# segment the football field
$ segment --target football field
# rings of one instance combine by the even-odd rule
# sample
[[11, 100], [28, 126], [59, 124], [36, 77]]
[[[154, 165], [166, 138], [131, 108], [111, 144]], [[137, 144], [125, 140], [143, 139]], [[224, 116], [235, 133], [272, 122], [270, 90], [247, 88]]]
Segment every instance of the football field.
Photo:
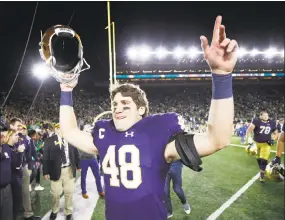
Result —
[[[188, 219], [203, 220], [225, 219], [236, 220], [246, 219], [251, 220], [255, 219], [258, 220], [279, 220], [284, 219], [284, 182], [280, 183], [276, 183], [267, 179], [265, 184], [260, 184], [258, 178], [258, 171], [256, 159], [246, 154], [245, 150], [240, 145], [238, 137], [232, 137], [232, 144], [238, 146], [231, 146], [213, 155], [203, 159], [203, 171], [199, 173], [194, 172], [187, 168], [183, 168], [183, 188], [192, 209], [190, 215], [186, 215], [178, 198], [172, 190], [173, 215], [172, 220], [186, 220]], [[88, 174], [87, 186], [88, 190], [91, 195], [88, 200], [83, 199], [80, 194], [80, 178], [77, 181], [74, 199], [74, 220], [90, 220], [104, 220], [104, 200], [98, 198], [95, 183], [92, 176]], [[41, 184], [45, 187], [45, 191], [32, 192], [33, 208], [36, 215], [46, 216], [46, 220], [50, 209], [50, 190], [48, 181], [42, 180]], [[63, 216], [58, 216], [58, 220], [64, 219]], [[274, 152], [271, 152], [271, 158], [275, 156]], [[271, 148], [274, 151], [275, 147]]]

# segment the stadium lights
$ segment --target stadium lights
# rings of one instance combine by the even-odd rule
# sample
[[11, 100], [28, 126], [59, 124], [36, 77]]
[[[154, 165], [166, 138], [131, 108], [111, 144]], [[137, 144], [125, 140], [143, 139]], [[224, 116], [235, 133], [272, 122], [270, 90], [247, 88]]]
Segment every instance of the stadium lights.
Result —
[[[192, 59], [198, 56], [203, 54], [203, 52], [195, 47], [192, 47], [188, 50], [183, 48], [179, 46], [174, 49], [173, 51], [169, 50], [166, 48], [160, 47], [153, 51], [150, 47], [149, 47], [145, 45], [143, 46], [137, 47], [133, 47], [128, 50], [127, 53], [128, 58], [132, 60], [145, 60], [153, 56], [159, 59], [161, 59], [165, 58], [169, 55], [173, 55], [171, 56], [176, 59], [180, 59], [184, 57], [186, 58], [187, 57]], [[253, 57], [257, 55], [261, 55], [265, 58], [271, 58], [275, 56], [280, 56], [284, 59], [284, 50], [280, 51], [279, 51], [275, 48], [270, 48], [264, 51], [261, 51], [255, 48], [252, 50], [248, 50], [244, 48], [240, 48], [238, 51], [238, 55], [240, 58], [248, 55]]]
[[168, 54], [168, 51], [164, 48], [161, 47], [157, 49], [155, 53], [158, 58], [161, 59], [165, 58]]
[[198, 51], [198, 49], [194, 47], [191, 47], [189, 50], [188, 54], [190, 58], [195, 58], [197, 55], [202, 54], [202, 51]]
[[183, 49], [184, 48], [178, 47], [174, 50], [173, 54], [175, 58], [180, 59], [184, 56], [185, 52]]
[[139, 50], [139, 55], [142, 60], [145, 60], [149, 58], [151, 54], [151, 48], [150, 48], [147, 46], [142, 46]]
[[136, 58], [138, 54], [137, 52], [139, 52], [135, 49], [137, 48], [130, 48], [127, 53], [128, 57], [131, 59], [136, 59]]
[[251, 56], [255, 56], [261, 53], [259, 50], [255, 49], [254, 49], [250, 52]]
[[238, 52], [238, 56], [241, 57], [242, 57], [247, 54], [250, 53], [244, 48], [239, 48]]
[[49, 73], [48, 67], [47, 67], [43, 64], [36, 64], [33, 68], [33, 73], [36, 77], [40, 79], [44, 79], [47, 78], [47, 77]]
[[265, 51], [265, 57], [270, 58], [271, 58], [276, 55], [277, 55], [277, 51], [276, 48], [269, 48], [269, 49]]

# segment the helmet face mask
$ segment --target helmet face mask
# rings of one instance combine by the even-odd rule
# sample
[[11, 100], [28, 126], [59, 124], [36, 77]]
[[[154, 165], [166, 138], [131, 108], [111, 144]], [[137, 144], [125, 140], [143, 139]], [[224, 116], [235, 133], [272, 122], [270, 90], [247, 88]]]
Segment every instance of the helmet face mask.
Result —
[[[48, 28], [44, 34], [40, 43], [41, 50], [39, 50], [41, 57], [45, 62], [45, 64], [50, 68], [50, 73], [58, 82], [62, 83], [67, 84], [75, 80], [79, 77], [80, 72], [90, 68], [90, 67], [87, 63], [83, 57], [83, 47], [79, 35], [73, 30], [70, 27], [62, 25], [58, 25]], [[84, 63], [88, 66], [82, 70]]]

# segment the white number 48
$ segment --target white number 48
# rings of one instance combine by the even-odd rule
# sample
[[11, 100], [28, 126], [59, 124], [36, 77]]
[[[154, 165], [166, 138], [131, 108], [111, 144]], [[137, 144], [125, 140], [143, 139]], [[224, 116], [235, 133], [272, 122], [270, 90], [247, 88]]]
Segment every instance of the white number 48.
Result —
[[[131, 189], [135, 189], [139, 187], [142, 182], [142, 176], [140, 164], [140, 153], [138, 148], [134, 145], [123, 145], [118, 151], [118, 156], [119, 168], [116, 166], [115, 157], [116, 159], [115, 145], [110, 145], [104, 158], [102, 162], [102, 166], [103, 168], [104, 174], [108, 174], [111, 175], [110, 180], [110, 186], [119, 187], [120, 187], [120, 181], [126, 188]], [[127, 175], [128, 171], [131, 171], [133, 174], [133, 178], [132, 180], [128, 180]], [[131, 158], [131, 162], [127, 163], [126, 160], [126, 154], [130, 152]], [[119, 174], [119, 170], [120, 170], [120, 179], [118, 178]]]

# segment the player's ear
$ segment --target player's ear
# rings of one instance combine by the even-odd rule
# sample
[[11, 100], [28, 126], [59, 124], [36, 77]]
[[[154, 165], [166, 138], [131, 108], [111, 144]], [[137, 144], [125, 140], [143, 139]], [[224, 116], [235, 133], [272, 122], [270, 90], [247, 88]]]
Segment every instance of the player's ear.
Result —
[[139, 110], [139, 115], [142, 116], [145, 114], [146, 108], [144, 107], [139, 107], [138, 112]]

